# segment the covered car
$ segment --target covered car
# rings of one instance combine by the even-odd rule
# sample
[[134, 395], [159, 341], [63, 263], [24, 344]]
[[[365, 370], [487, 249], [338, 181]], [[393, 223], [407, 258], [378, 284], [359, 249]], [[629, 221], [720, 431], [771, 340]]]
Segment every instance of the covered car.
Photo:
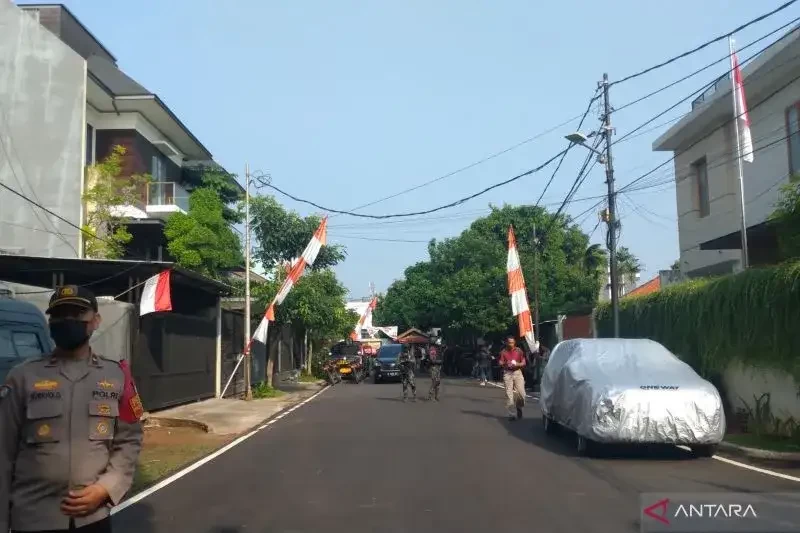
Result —
[[542, 378], [540, 402], [545, 430], [550, 432], [560, 425], [578, 434], [578, 451], [585, 454], [593, 443], [667, 444], [688, 445], [697, 456], [711, 456], [725, 435], [726, 424], [722, 401], [717, 389], [661, 344], [647, 339], [573, 339], [559, 343], [551, 353]]

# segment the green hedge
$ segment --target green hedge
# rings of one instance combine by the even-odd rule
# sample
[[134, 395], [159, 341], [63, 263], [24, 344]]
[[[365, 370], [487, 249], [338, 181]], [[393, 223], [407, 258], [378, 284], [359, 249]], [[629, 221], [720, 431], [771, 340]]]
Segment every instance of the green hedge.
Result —
[[[738, 274], [717, 278], [690, 281], [665, 288], [658, 292], [638, 297], [627, 297], [620, 300], [620, 335], [627, 338], [646, 337], [660, 342], [692, 366], [704, 377], [718, 376], [731, 361], [738, 359], [746, 365], [787, 371], [800, 383], [800, 262], [791, 262], [768, 268], [753, 268]], [[613, 337], [613, 326], [610, 304], [604, 303], [597, 307], [598, 336]]]

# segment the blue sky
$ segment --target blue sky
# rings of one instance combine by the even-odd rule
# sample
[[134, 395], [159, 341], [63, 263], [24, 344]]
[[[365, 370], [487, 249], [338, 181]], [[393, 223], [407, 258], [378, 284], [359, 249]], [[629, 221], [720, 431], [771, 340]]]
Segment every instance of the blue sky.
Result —
[[[158, 94], [228, 170], [241, 174], [246, 164], [270, 173], [277, 187], [332, 208], [350, 209], [445, 174], [507, 148], [583, 112], [604, 71], [612, 81], [691, 48], [779, 5], [779, 1], [729, 3], [722, 0], [570, 2], [419, 0], [387, 1], [140, 0], [132, 10], [130, 0], [70, 0], [64, 2], [117, 58], [121, 69]], [[457, 207], [431, 215], [428, 219], [389, 223], [342, 216], [330, 219], [329, 240], [347, 245], [349, 257], [336, 271], [354, 298], [367, 295], [371, 280], [382, 291], [410, 265], [427, 257], [426, 241], [457, 235], [492, 205], [535, 203], [550, 173], [543, 171]], [[647, 183], [665, 184], [620, 197], [621, 243], [643, 260], [642, 282], [678, 258], [675, 198], [670, 166]], [[576, 126], [571, 124], [480, 165], [419, 190], [364, 209], [363, 213], [380, 214], [422, 210], [449, 202], [538, 165], [565, 147], [563, 136]], [[727, 54], [727, 42], [721, 42], [680, 62], [612, 88], [611, 102], [616, 108]], [[618, 137], [726, 71], [724, 63], [612, 117]], [[622, 186], [672, 155], [652, 152], [651, 143], [666, 126], [614, 147], [617, 184]], [[555, 210], [573, 181], [586, 154], [577, 149], [567, 159], [543, 201]], [[799, 15], [795, 6], [736, 35], [742, 46]], [[604, 173], [598, 164], [575, 198], [596, 196], [605, 193]], [[593, 213], [579, 219], [594, 242], [603, 242], [604, 234]], [[691, 109], [688, 101], [652, 124], [656, 126]], [[315, 209], [278, 196], [285, 205], [306, 215]], [[577, 216], [595, 201], [577, 201], [566, 211]], [[600, 125], [594, 112], [587, 121], [587, 131]]]

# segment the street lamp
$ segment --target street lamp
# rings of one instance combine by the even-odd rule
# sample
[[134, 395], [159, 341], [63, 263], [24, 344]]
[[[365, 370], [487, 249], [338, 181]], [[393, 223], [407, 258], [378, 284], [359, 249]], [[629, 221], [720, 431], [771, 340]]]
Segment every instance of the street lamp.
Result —
[[604, 132], [607, 146], [605, 151], [609, 156], [585, 143], [588, 137], [594, 137], [595, 131], [587, 136], [580, 132], [576, 132], [566, 135], [565, 138], [572, 143], [580, 145], [597, 154], [597, 161], [605, 165], [607, 178], [609, 211], [608, 224], [609, 237], [607, 243], [609, 254], [611, 285], [611, 296], [614, 332], [614, 337], [619, 339], [619, 302], [617, 257], [616, 250], [617, 246], [616, 239], [617, 226], [613, 170], [610, 155], [610, 124], [607, 117]]

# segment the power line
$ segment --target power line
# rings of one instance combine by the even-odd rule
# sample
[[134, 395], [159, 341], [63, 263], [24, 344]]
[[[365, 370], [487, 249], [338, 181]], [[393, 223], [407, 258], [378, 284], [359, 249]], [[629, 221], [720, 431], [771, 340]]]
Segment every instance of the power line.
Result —
[[[574, 145], [574, 143], [569, 143], [568, 148], [561, 157], [556, 167], [541, 193], [535, 205], [537, 207], [557, 174], [568, 153]], [[583, 115], [577, 128], [577, 131], [581, 129], [586, 118], [591, 110], [592, 105], [597, 99], [599, 90], [598, 88], [590, 100], [586, 110]]]
[[72, 227], [92, 238], [100, 240], [109, 244], [114, 245], [114, 243], [103, 238], [95, 235], [88, 231], [80, 227], [54, 212], [28, 197], [24, 194], [19, 192], [0, 181], [0, 186], [15, 195], [30, 203]]
[[[647, 99], [685, 81], [706, 70], [722, 62], [730, 59], [730, 54], [725, 56], [667, 85], [661, 87], [652, 92], [645, 95], [633, 101], [629, 102], [614, 110], [616, 113], [620, 111]], [[751, 47], [765, 39], [800, 21], [800, 16], [791, 21], [749, 43], [737, 51], [741, 52]], [[753, 55], [757, 55], [775, 44], [772, 43]]]
[[[744, 115], [745, 113], [750, 112], [769, 100], [781, 91], [788, 87], [796, 81], [800, 79], [800, 74], [799, 74], [777, 89], [765, 97], [755, 105], [751, 107], [743, 113], [732, 117], [725, 121], [718, 127], [698, 139], [679, 153], [684, 153], [692, 148], [710, 136], [718, 130], [723, 127]], [[633, 185], [641, 181], [663, 167], [675, 160], [678, 153], [630, 182], [621, 188], [620, 192], [624, 191]]]
[[617, 85], [630, 80], [641, 76], [670, 64], [695, 53], [732, 35], [775, 14], [793, 5], [798, 0], [790, 0], [777, 8], [767, 13], [761, 15], [743, 24], [724, 34], [703, 43], [695, 48], [640, 71], [610, 83], [609, 86]]
[[492, 190], [503, 186], [540, 171], [566, 152], [566, 148], [535, 168], [498, 183], [496, 183], [478, 192], [450, 203], [426, 210], [413, 212], [400, 213], [384, 215], [372, 215], [356, 213], [352, 211], [339, 210], [322, 206], [314, 202], [297, 197], [284, 191], [270, 183], [264, 185], [291, 199], [298, 202], [307, 204], [327, 212], [342, 214], [361, 218], [380, 219], [407, 217], [428, 214], [457, 206], [486, 193]]
[[[696, 96], [705, 92], [716, 85], [721, 79], [729, 75], [734, 70], [730, 67], [723, 75], [710, 82], [681, 99], [663, 111], [655, 115], [624, 135], [613, 144], [621, 143], [633, 135], [637, 131], [671, 111], [679, 105]], [[766, 75], [784, 66], [788, 63], [795, 60], [799, 56], [795, 55], [765, 72], [750, 76], [744, 80], [745, 86], [751, 81]], [[771, 47], [774, 43], [759, 50], [745, 59], [743, 63], [745, 63], [756, 57]]]
[[480, 165], [532, 142], [578, 119], [582, 115], [576, 115], [529, 138], [515, 144], [503, 150], [494, 153], [484, 158], [446, 174], [417, 185], [353, 208], [349, 211], [355, 212], [366, 207], [372, 206], [422, 188], [450, 177]]

